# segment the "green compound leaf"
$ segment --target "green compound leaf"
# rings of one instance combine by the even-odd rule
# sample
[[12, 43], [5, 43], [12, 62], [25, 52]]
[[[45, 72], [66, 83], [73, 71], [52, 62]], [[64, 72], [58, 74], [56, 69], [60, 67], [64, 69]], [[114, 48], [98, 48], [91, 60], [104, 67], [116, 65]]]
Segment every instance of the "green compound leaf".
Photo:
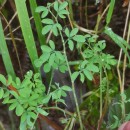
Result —
[[43, 114], [41, 115], [47, 116], [48, 114], [46, 111], [40, 108], [37, 108], [38, 113]]
[[18, 104], [16, 108], [16, 114], [17, 116], [21, 116], [23, 114], [24, 110], [24, 108], [20, 105], [22, 104]]
[[73, 37], [73, 41], [74, 40], [78, 42], [85, 42], [85, 37], [81, 35], [76, 35]]

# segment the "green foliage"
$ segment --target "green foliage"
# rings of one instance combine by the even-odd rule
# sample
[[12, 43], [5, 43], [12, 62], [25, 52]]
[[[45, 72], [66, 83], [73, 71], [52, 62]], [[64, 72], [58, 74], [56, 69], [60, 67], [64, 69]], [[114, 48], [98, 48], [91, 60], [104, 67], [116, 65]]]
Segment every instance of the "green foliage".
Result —
[[[130, 98], [129, 100], [130, 95], [129, 94], [130, 90], [129, 88], [122, 94], [118, 94], [115, 98], [114, 100], [110, 106], [108, 116], [108, 120], [109, 128], [113, 130], [115, 130], [125, 121], [129, 121], [130, 117], [130, 109], [129, 111], [130, 103]], [[125, 107], [125, 119], [122, 118], [122, 111], [123, 107], [123, 103], [124, 101]], [[122, 100], [123, 98], [123, 101]]]
[[8, 77], [7, 83], [5, 77], [2, 75], [0, 75], [0, 82], [5, 86], [0, 88], [0, 99], [4, 98], [3, 99], [3, 104], [9, 104], [9, 110], [15, 110], [15, 112], [17, 116], [21, 116], [21, 122], [20, 124], [21, 130], [24, 130], [21, 128], [25, 126], [22, 125], [25, 125], [32, 128], [39, 114], [46, 116], [48, 115], [48, 112], [45, 111], [43, 107], [44, 106], [46, 106], [50, 100], [51, 99], [57, 103], [60, 102], [65, 104], [64, 100], [60, 98], [66, 96], [66, 91], [71, 91], [70, 87], [66, 86], [58, 87], [58, 89], [56, 88], [50, 93], [47, 96], [46, 94], [46, 90], [44, 85], [40, 79], [40, 75], [39, 73], [33, 74], [32, 70], [31, 72], [30, 70], [25, 76], [24, 80], [21, 82], [18, 76], [14, 82], [10, 76], [8, 76]]
[[[35, 60], [35, 65], [39, 68], [43, 65], [44, 72], [47, 73], [56, 69], [64, 73], [67, 71], [69, 72], [71, 81], [72, 83], [73, 84], [79, 76], [82, 83], [87, 79], [91, 81], [94, 79], [94, 74], [102, 74], [102, 70], [106, 71], [111, 69], [112, 66], [116, 65], [117, 62], [112, 55], [104, 53], [104, 48], [105, 50], [106, 45], [104, 40], [98, 41], [97, 40], [98, 36], [97, 35], [79, 34], [79, 32], [78, 28], [75, 28], [71, 29], [67, 27], [63, 27], [59, 21], [60, 18], [60, 21], [65, 18], [69, 13], [65, 9], [68, 5], [66, 1], [62, 2], [56, 1], [55, 2], [47, 4], [47, 7], [43, 6], [38, 7], [35, 11], [41, 13], [41, 17], [42, 19], [41, 21], [43, 24], [42, 34], [45, 35], [48, 33], [61, 38], [62, 46], [63, 44], [63, 50], [59, 51], [57, 49], [55, 46], [55, 42], [51, 40], [50, 40], [48, 45], [41, 46], [42, 51], [42, 55], [38, 58], [40, 59]], [[69, 64], [68, 55], [66, 54], [66, 50], [67, 46], [69, 47], [70, 51], [73, 51], [77, 49], [80, 60], [79, 64], [77, 65], [77, 69], [72, 74]], [[59, 89], [61, 90], [58, 89], [51, 93], [51, 97], [49, 94], [45, 99], [44, 102], [46, 102], [51, 98], [59, 101], [63, 103], [65, 102], [61, 99], [57, 99], [57, 98], [62, 96], [66, 96], [62, 88]], [[102, 104], [102, 97], [101, 93], [105, 94], [109, 91], [105, 88], [107, 83], [106, 81], [107, 79], [106, 77], [105, 79], [101, 80], [105, 82], [100, 82], [100, 88], [98, 92], [100, 91], [100, 92], [96, 98], [93, 98], [97, 101], [99, 100], [98, 98], [100, 97], [100, 104]], [[82, 123], [79, 111], [79, 107], [77, 106], [76, 106], [80, 124], [80, 128], [83, 129], [82, 127]], [[110, 10], [108, 15], [107, 22], [109, 23], [111, 18], [112, 9], [110, 8], [111, 10]], [[73, 93], [75, 96], [75, 90], [74, 86], [72, 86]], [[96, 105], [97, 110], [98, 109], [99, 101]], [[98, 112], [94, 109], [90, 108], [91, 109], [96, 113]], [[98, 118], [99, 114], [95, 114], [97, 118], [96, 119]], [[77, 102], [76, 96], [75, 98], [75, 102]], [[66, 38], [62, 37], [66, 35]], [[52, 88], [55, 86], [51, 86]], [[58, 85], [57, 83], [56, 86]]]
[[51, 39], [49, 42], [49, 46], [45, 45], [41, 46], [41, 49], [43, 53], [40, 57], [40, 58], [35, 61], [35, 65], [38, 67], [39, 67], [43, 66], [41, 65], [44, 64], [44, 71], [47, 73], [51, 71], [53, 69], [58, 69], [62, 72], [64, 73], [67, 69], [67, 68], [64, 56], [62, 53], [63, 52], [57, 51], [55, 49], [55, 45], [53, 41]]
[[[67, 38], [65, 41], [65, 45], [68, 44], [70, 50], [72, 51], [75, 49], [74, 46], [75, 42], [77, 43], [77, 47], [79, 48], [78, 46], [80, 43], [80, 48], [84, 48], [84, 46], [89, 45], [87, 48], [83, 49], [83, 56], [85, 59], [80, 63], [79, 68], [78, 66], [79, 71], [74, 72], [71, 77], [72, 81], [75, 81], [79, 74], [81, 82], [84, 82], [86, 76], [89, 80], [92, 80], [93, 78], [93, 74], [99, 72], [99, 65], [101, 64], [104, 68], [111, 69], [111, 65], [115, 65], [116, 63], [116, 59], [115, 61], [114, 56], [109, 55], [111, 54], [106, 54], [102, 52], [105, 48], [105, 41], [98, 41], [97, 45], [92, 43], [96, 42], [96, 37], [98, 36], [94, 36], [86, 35], [86, 36], [78, 34], [78, 28], [73, 28], [71, 31], [67, 28], [66, 27], [64, 32], [67, 37]], [[59, 69], [61, 72], [65, 72], [67, 69], [65, 58], [65, 56], [59, 51], [57, 51], [56, 52], [54, 43], [51, 39], [49, 42], [49, 46], [47, 45], [42, 46], [41, 48], [43, 53], [38, 60], [35, 61], [35, 65], [38, 67], [41, 67], [44, 62], [44, 70], [45, 72], [49, 72], [53, 69]], [[52, 15], [53, 18], [54, 16], [55, 21], [49, 18], [45, 18], [47, 15], [42, 19], [42, 23], [46, 24], [45, 25], [42, 32], [43, 34], [47, 34], [48, 32], [52, 31], [55, 36], [59, 35], [58, 34], [58, 30], [60, 33], [63, 29], [59, 22], [58, 24], [58, 19], [59, 11], [67, 6], [67, 4], [68, 3], [64, 2], [62, 4], [57, 1], [54, 2], [54, 10], [56, 11], [56, 15], [51, 12], [51, 8], [53, 5], [53, 4], [49, 4], [47, 7], [41, 6], [36, 9], [36, 12], [42, 12], [46, 11]], [[62, 61], [62, 70], [59, 66], [59, 62], [61, 63]], [[57, 25], [61, 26], [59, 29]], [[86, 40], [87, 38], [87, 42]]]
[[[95, 117], [95, 119], [90, 121], [93, 126], [101, 116], [103, 106], [106, 102], [102, 97], [109, 98], [105, 95], [111, 94], [113, 90], [108, 87], [109, 81], [106, 73], [111, 70], [113, 66], [115, 66], [117, 62], [113, 55], [107, 54], [105, 52], [106, 44], [104, 40], [98, 41], [98, 36], [81, 33], [78, 28], [71, 29], [68, 27], [63, 25], [64, 22], [60, 22], [68, 16], [70, 12], [66, 9], [68, 6], [68, 2], [69, 2], [69, 9], [70, 7], [70, 1], [64, 1], [63, 2], [56, 0], [51, 3], [47, 3], [47, 6], [40, 6], [36, 8], [35, 13], [33, 9], [37, 6], [35, 1], [29, 1], [31, 6], [31, 10], [34, 17], [35, 22], [38, 33], [40, 43], [42, 44], [41, 49], [43, 54], [38, 58], [35, 44], [34, 39], [29, 21], [29, 17], [27, 12], [27, 8], [24, 1], [15, 0], [16, 7], [18, 14], [18, 16], [26, 45], [32, 63], [35, 70], [39, 70], [42, 66], [45, 73], [55, 72], [55, 70], [64, 73], [68, 71], [70, 77], [71, 83], [71, 87], [66, 85], [60, 86], [59, 83], [54, 83], [50, 80], [49, 89], [46, 93], [46, 86], [42, 82], [40, 78], [40, 74], [38, 73], [33, 74], [32, 70], [27, 73], [22, 81], [17, 76], [15, 80], [11, 77], [14, 75], [8, 75], [8, 80], [2, 75], [0, 73], [0, 81], [3, 85], [0, 89], [0, 99], [2, 99], [4, 104], [9, 104], [9, 110], [14, 110], [17, 116], [20, 116], [20, 130], [24, 130], [28, 128], [32, 129], [40, 113], [41, 114], [48, 117], [49, 111], [46, 111], [45, 107], [48, 107], [51, 101], [55, 102], [56, 106], [60, 103], [66, 105], [64, 97], [68, 96], [66, 92], [72, 91], [74, 96], [73, 95], [76, 106], [76, 111], [75, 113], [77, 121], [80, 125], [80, 129], [83, 130], [83, 125], [81, 116], [81, 112], [79, 109], [77, 98], [76, 96], [74, 82], [79, 78], [83, 84], [86, 80], [92, 83], [95, 79], [94, 75], [99, 75], [100, 79], [98, 87], [93, 89], [92, 85], [88, 86], [89, 92], [84, 95], [86, 97], [79, 108], [86, 108], [89, 113], [85, 119], [86, 120], [90, 118], [90, 116]], [[108, 28], [106, 28], [104, 32], [120, 47], [121, 47], [127, 56], [130, 61], [129, 55], [125, 47], [130, 48], [126, 41], [125, 41]], [[76, 65], [72, 65], [73, 68], [77, 68], [72, 71], [69, 63], [74, 61], [69, 61], [69, 57], [67, 52], [67, 48], [69, 48], [71, 52], [77, 52], [78, 59]], [[45, 35], [53, 35], [60, 39], [61, 39], [61, 45], [63, 49], [58, 50], [57, 44], [53, 40], [49, 39], [47, 44], [45, 44]], [[106, 21], [107, 25], [110, 23], [114, 7], [115, 0], [111, 0], [109, 10], [106, 17]], [[120, 120], [116, 114], [109, 120], [117, 120], [112, 125], [110, 124], [112, 129], [116, 128], [120, 124]], [[130, 120], [130, 115], [127, 113], [126, 120]], [[123, 94], [125, 103], [129, 102]], [[96, 0], [96, 4], [100, 2], [100, 0]], [[121, 102], [117, 103], [122, 107]], [[100, 105], [100, 114], [98, 109]], [[39, 13], [41, 17], [40, 20]], [[38, 22], [41, 20], [41, 23]], [[44, 44], [41, 42], [44, 41]], [[8, 66], [11, 68], [11, 65]], [[94, 104], [94, 108], [92, 104]], [[53, 80], [53, 74], [52, 77]]]

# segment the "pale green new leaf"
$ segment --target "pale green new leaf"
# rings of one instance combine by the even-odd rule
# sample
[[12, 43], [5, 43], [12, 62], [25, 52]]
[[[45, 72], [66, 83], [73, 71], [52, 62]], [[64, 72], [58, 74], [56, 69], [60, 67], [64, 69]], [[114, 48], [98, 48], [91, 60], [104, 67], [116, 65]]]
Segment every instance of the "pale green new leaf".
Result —
[[19, 102], [16, 102], [12, 103], [9, 107], [9, 109], [10, 111], [15, 109], [17, 107], [18, 103]]
[[43, 35], [47, 34], [51, 29], [52, 29], [53, 25], [47, 25], [43, 27], [42, 32]]
[[95, 72], [99, 72], [99, 69], [96, 65], [92, 64], [88, 64], [86, 68], [87, 70]]
[[42, 21], [41, 22], [45, 24], [51, 24], [49, 25], [54, 24], [53, 20], [52, 19], [46, 18], [47, 19], [42, 19]]
[[43, 52], [48, 52], [48, 53], [52, 51], [52, 50], [49, 46], [45, 45], [43, 45], [42, 44], [41, 49]]
[[53, 55], [52, 53], [49, 59], [49, 65], [52, 66], [55, 60], [56, 55], [55, 54], [54, 52]]
[[1, 74], [0, 75], [0, 82], [4, 85], [6, 85], [7, 82], [5, 77]]
[[74, 44], [72, 40], [70, 40], [68, 41], [69, 47], [69, 49], [72, 51], [74, 48]]
[[93, 79], [92, 73], [86, 69], [85, 68], [83, 72], [88, 79], [91, 80]]
[[49, 63], [45, 63], [47, 64], [44, 64], [44, 71], [47, 73], [51, 71], [51, 67]]
[[69, 37], [70, 35], [69, 29], [67, 28], [66, 27], [65, 32], [66, 36]]
[[68, 4], [65, 0], [64, 2], [60, 4], [59, 9], [59, 11], [65, 9], [67, 6]]
[[72, 37], [78, 33], [78, 28], [73, 28], [73, 29], [70, 33], [70, 37]]
[[70, 13], [66, 10], [62, 10], [58, 12], [58, 15], [68, 15]]
[[85, 79], [84, 74], [80, 73], [80, 81], [83, 83]]
[[82, 35], [76, 35], [73, 37], [73, 41], [74, 40], [78, 42], [85, 42], [85, 37]]
[[55, 1], [54, 4], [54, 9], [57, 13], [58, 11], [58, 5], [59, 7], [58, 1]]
[[49, 11], [48, 10], [45, 10], [43, 13], [42, 11], [41, 18], [44, 18], [48, 15]]
[[51, 40], [50, 39], [49, 44], [51, 48], [51, 49], [55, 50], [55, 45], [53, 41]]
[[17, 116], [21, 116], [23, 114], [24, 110], [24, 108], [20, 105], [22, 104], [18, 104], [16, 108], [16, 114]]
[[40, 108], [37, 108], [38, 113], [43, 114], [41, 115], [47, 116], [48, 114], [46, 111]]
[[38, 6], [35, 11], [36, 12], [40, 13], [41, 12], [46, 10], [48, 9], [44, 6]]
[[65, 91], [72, 91], [72, 90], [69, 86], [65, 85], [66, 86], [62, 86], [61, 89]]
[[72, 81], [75, 81], [79, 74], [79, 72], [75, 71], [77, 72], [74, 72], [71, 76]]

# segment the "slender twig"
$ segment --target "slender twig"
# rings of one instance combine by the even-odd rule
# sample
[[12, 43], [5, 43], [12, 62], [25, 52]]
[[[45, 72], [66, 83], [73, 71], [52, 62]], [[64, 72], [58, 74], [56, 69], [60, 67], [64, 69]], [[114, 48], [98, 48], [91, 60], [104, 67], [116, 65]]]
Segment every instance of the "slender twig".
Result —
[[8, 0], [4, 0], [1, 5], [0, 8], [1, 11], [2, 9], [7, 1]]
[[11, 24], [16, 16], [17, 16], [17, 12], [15, 12], [15, 13], [11, 19], [8, 23], [6, 27], [4, 29], [4, 33], [5, 31], [9, 26], [10, 24], [11, 26]]
[[[22, 42], [20, 41], [23, 41], [23, 39], [19, 38], [14, 38], [14, 40]], [[12, 38], [5, 37], [7, 38], [4, 39], [8, 40], [12, 40]]]
[[74, 24], [79, 30], [89, 34], [94, 34], [95, 32], [95, 31], [84, 28], [74, 23]]
[[[12, 30], [12, 33], [16, 31], [22, 27], [20, 26], [16, 27], [16, 28]], [[33, 18], [34, 17], [30, 17], [30, 22]], [[9, 33], [7, 34], [5, 35], [8, 36], [11, 34]]]
[[[124, 120], [125, 112], [125, 105], [124, 100], [122, 94], [124, 91], [124, 81], [125, 71], [122, 73], [124, 73], [122, 77], [121, 75], [120, 68], [119, 69], [122, 55], [122, 49], [121, 47], [118, 60], [117, 69], [118, 76], [119, 80], [120, 90], [121, 94], [122, 106], [123, 106], [122, 113], [122, 117]], [[129, 4], [126, 18], [124, 30], [123, 35], [123, 39], [125, 39], [125, 37], [127, 29], [129, 19], [130, 7], [130, 1]]]

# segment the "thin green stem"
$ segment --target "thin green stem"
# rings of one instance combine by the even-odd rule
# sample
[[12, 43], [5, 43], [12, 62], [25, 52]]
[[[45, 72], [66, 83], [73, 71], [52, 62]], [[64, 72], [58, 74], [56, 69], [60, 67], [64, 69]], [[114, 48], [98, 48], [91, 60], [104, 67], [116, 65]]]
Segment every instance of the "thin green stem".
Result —
[[70, 112], [62, 109], [58, 107], [43, 107], [44, 111], [45, 110], [53, 109], [58, 110], [71, 116], [73, 116], [73, 113]]
[[102, 66], [100, 64], [100, 119], [102, 115], [102, 84], [101, 86], [102, 82]]
[[[66, 52], [65, 42], [63, 36], [61, 32], [61, 30], [59, 30], [60, 35], [63, 46], [63, 51], [65, 58], [65, 59], [67, 66], [69, 74], [71, 81], [72, 87], [72, 91], [74, 96], [74, 100], [76, 105], [77, 114], [79, 119], [80, 127], [81, 130], [83, 130], [83, 126], [81, 117], [79, 108], [78, 101], [76, 95], [74, 83], [74, 81], [72, 81], [71, 77], [72, 73], [70, 68], [69, 63]], [[50, 11], [51, 14], [54, 18], [56, 23], [58, 23], [57, 17], [55, 17], [53, 13]]]
[[52, 69], [50, 81], [47, 94], [47, 96], [50, 92], [52, 82], [54, 73], [54, 71]]
[[[76, 106], [78, 117], [79, 117], [80, 129], [83, 130], [82, 119], [81, 119], [79, 107], [76, 95], [74, 83], [72, 80], [72, 78], [71, 80], [72, 87], [72, 91], [73, 93]], [[60, 33], [61, 38], [63, 45], [63, 50], [66, 62], [68, 69], [68, 70], [70, 77], [70, 79], [72, 74], [69, 64], [68, 59], [67, 57], [65, 44], [61, 31], [59, 31]]]

